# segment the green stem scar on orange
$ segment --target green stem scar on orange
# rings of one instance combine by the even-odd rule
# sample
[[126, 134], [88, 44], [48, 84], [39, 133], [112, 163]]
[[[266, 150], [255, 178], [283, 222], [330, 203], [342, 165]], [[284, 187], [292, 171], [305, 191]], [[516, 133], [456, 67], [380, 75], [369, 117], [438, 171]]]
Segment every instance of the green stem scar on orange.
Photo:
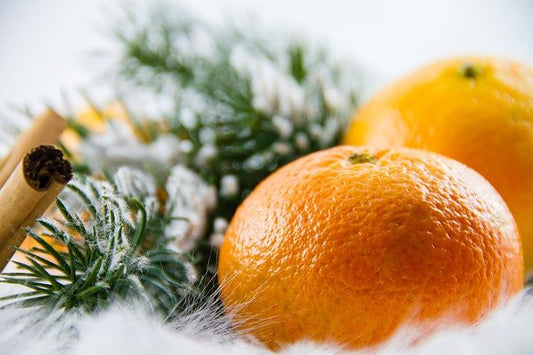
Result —
[[475, 79], [480, 76], [483, 72], [483, 68], [482, 67], [471, 62], [465, 62], [459, 69], [459, 73], [466, 78], [471, 79]]
[[375, 155], [367, 153], [356, 153], [354, 154], [348, 158], [348, 161], [352, 164], [372, 163], [376, 162], [378, 158]]

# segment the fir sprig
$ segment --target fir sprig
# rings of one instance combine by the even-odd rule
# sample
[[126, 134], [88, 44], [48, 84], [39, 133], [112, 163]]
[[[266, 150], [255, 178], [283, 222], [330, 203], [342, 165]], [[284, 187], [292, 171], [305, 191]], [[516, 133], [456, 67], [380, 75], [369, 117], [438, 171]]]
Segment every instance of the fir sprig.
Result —
[[[117, 188], [110, 184], [89, 178], [78, 177], [78, 182], [68, 185], [69, 192], [65, 196], [71, 199], [76, 198], [79, 212], [73, 212], [72, 204], [68, 207], [62, 199], [58, 199], [56, 205], [61, 217], [54, 219], [40, 219], [36, 229], [28, 229], [28, 234], [39, 245], [29, 250], [18, 249], [25, 257], [28, 262], [14, 261], [23, 272], [3, 273], [1, 282], [29, 287], [31, 291], [1, 298], [2, 301], [11, 301], [7, 306], [31, 307], [38, 305], [47, 305], [55, 308], [93, 310], [105, 308], [113, 300], [132, 297], [144, 299], [149, 305], [167, 315], [183, 305], [184, 296], [192, 291], [194, 280], [191, 263], [187, 256], [176, 253], [163, 245], [146, 245], [147, 235], [158, 229], [159, 217], [148, 212], [143, 204], [135, 197], [126, 198], [118, 193]], [[45, 238], [53, 238], [55, 246]], [[58, 241], [66, 250], [58, 249]]]
[[337, 144], [342, 130], [355, 107], [359, 94], [361, 78], [357, 70], [349, 65], [335, 61], [325, 48], [315, 46], [299, 39], [264, 28], [258, 31], [232, 26], [213, 27], [179, 9], [164, 4], [141, 17], [132, 15], [116, 31], [120, 42], [121, 56], [113, 73], [125, 104], [141, 115], [144, 110], [136, 102], [144, 102], [140, 97], [150, 97], [150, 103], [157, 108], [156, 118], [149, 112], [150, 120], [164, 120], [169, 131], [179, 138], [182, 145], [187, 148], [180, 152], [186, 165], [219, 189], [219, 207], [216, 214], [229, 220], [240, 202], [262, 179], [281, 166], [305, 154]]

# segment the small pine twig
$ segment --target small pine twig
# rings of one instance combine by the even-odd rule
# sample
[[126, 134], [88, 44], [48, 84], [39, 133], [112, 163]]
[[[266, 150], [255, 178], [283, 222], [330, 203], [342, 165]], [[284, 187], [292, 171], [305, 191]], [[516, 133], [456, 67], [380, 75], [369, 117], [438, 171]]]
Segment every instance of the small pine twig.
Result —
[[[45, 306], [54, 308], [75, 309], [93, 311], [106, 307], [114, 300], [132, 297], [144, 299], [150, 306], [167, 316], [176, 310], [183, 296], [191, 292], [190, 263], [185, 255], [180, 255], [162, 245], [155, 246], [147, 250], [143, 250], [143, 243], [156, 216], [149, 216], [143, 204], [136, 197], [125, 199], [112, 186], [89, 178], [78, 178], [83, 181], [68, 185], [69, 190], [82, 206], [79, 212], [73, 212], [61, 198], [57, 200], [56, 205], [61, 217], [55, 220], [39, 219], [37, 230], [27, 229], [27, 233], [38, 245], [29, 250], [19, 250], [26, 258], [27, 262], [18, 261], [14, 262], [23, 272], [1, 274], [1, 282], [26, 286], [29, 291], [0, 298], [1, 302], [8, 302], [4, 307], [26, 307]], [[60, 251], [43, 237], [47, 237], [64, 246], [66, 250]], [[124, 214], [135, 214], [135, 221], [129, 221]]]

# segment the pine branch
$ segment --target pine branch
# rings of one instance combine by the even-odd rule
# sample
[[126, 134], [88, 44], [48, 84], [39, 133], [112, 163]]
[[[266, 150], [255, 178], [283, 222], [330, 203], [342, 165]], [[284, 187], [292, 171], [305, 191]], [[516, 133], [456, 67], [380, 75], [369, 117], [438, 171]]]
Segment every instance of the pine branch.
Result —
[[[21, 250], [27, 262], [15, 262], [23, 272], [1, 274], [1, 282], [26, 286], [30, 291], [16, 295], [0, 298], [1, 301], [9, 301], [6, 306], [34, 307], [40, 305], [54, 308], [95, 310], [105, 307], [115, 299], [143, 298], [154, 308], [166, 315], [179, 311], [178, 307], [189, 293], [194, 292], [194, 279], [191, 273], [192, 265], [188, 257], [172, 251], [163, 245], [153, 245], [145, 250], [143, 244], [153, 224], [158, 224], [159, 215], [150, 215], [143, 204], [135, 197], [128, 198], [111, 184], [89, 178], [78, 177], [78, 182], [69, 185], [70, 194], [66, 194], [66, 198], [75, 198], [80, 206], [78, 213], [62, 199], [57, 199], [57, 208], [61, 215], [57, 220], [40, 219], [38, 229], [28, 229], [28, 235], [36, 241], [39, 246], [27, 251]], [[44, 237], [52, 237], [55, 242], [64, 246], [66, 250], [59, 252], [57, 245], [50, 244]], [[132, 220], [127, 215], [135, 215]]]
[[346, 65], [335, 62], [326, 50], [263, 28], [254, 34], [248, 29], [226, 26], [213, 28], [183, 11], [168, 4], [153, 8], [150, 13], [141, 18], [132, 16], [116, 31], [122, 50], [115, 73], [122, 100], [134, 112], [139, 97], [148, 96], [159, 102], [173, 103], [160, 113], [159, 120], [165, 121], [169, 131], [191, 147], [182, 152], [186, 165], [218, 188], [220, 205], [215, 215], [230, 219], [238, 204], [262, 179], [281, 166], [305, 154], [337, 144], [343, 127], [356, 106], [361, 79], [356, 70]]

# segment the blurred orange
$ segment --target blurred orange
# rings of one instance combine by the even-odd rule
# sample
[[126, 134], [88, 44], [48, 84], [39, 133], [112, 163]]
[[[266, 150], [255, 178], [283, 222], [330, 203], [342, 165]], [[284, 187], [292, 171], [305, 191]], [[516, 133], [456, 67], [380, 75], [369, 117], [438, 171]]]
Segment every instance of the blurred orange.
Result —
[[472, 56], [443, 60], [419, 69], [389, 86], [374, 96], [356, 115], [344, 138], [344, 144], [369, 145], [381, 147], [404, 146], [435, 151], [464, 163], [479, 172], [492, 183], [503, 197], [515, 217], [522, 237], [526, 267], [533, 268], [533, 69], [529, 66], [505, 59]]

